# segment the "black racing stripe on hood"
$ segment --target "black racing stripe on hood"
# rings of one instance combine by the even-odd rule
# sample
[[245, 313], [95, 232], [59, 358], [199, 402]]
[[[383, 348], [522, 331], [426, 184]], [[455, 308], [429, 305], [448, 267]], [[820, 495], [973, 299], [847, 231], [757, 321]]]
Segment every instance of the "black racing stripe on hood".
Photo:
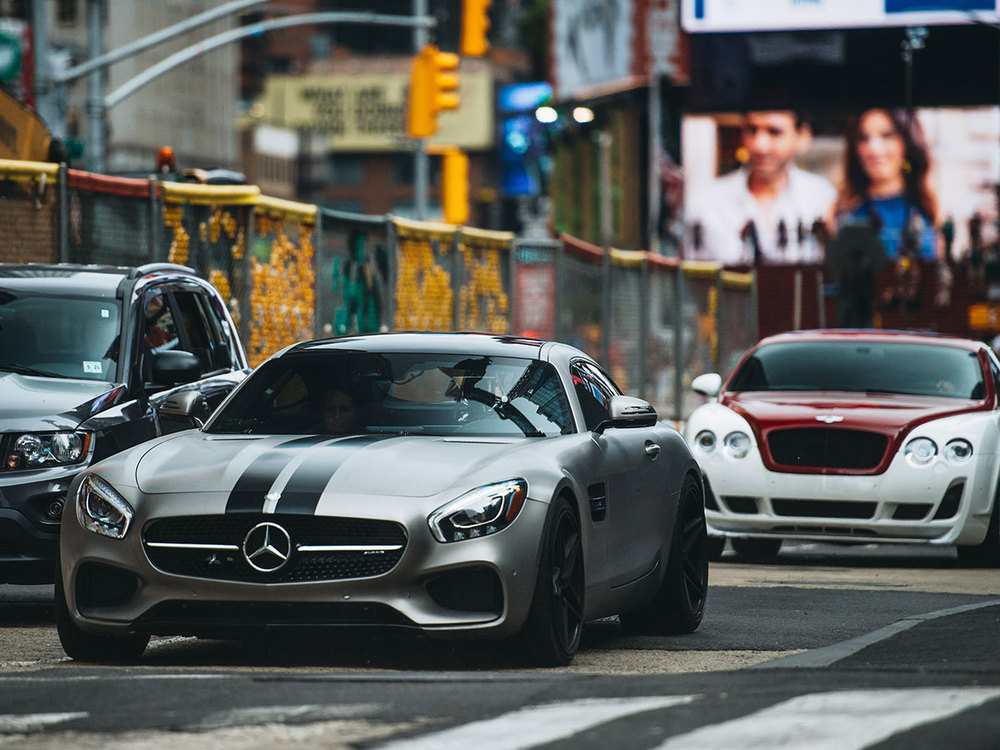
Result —
[[335, 473], [348, 459], [359, 451], [377, 442], [394, 437], [394, 435], [372, 435], [351, 437], [319, 447], [310, 452], [309, 456], [294, 472], [281, 492], [281, 496], [275, 508], [275, 513], [314, 514], [321, 495]]
[[295, 456], [294, 451], [299, 448], [311, 446], [330, 439], [329, 435], [313, 435], [298, 438], [279, 444], [271, 451], [258, 458], [249, 465], [233, 487], [227, 502], [226, 513], [262, 512], [266, 496], [280, 473]]

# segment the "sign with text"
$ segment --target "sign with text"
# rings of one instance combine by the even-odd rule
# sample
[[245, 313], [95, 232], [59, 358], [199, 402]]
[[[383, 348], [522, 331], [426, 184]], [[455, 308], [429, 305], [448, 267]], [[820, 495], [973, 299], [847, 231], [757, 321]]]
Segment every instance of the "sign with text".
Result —
[[[262, 98], [262, 121], [267, 124], [302, 131], [328, 133], [330, 148], [342, 151], [388, 151], [406, 148], [409, 141], [405, 133], [408, 75], [398, 74], [272, 76]], [[486, 149], [493, 143], [492, 79], [488, 71], [461, 71], [460, 76], [461, 105], [458, 110], [440, 113], [438, 134], [427, 143], [452, 145], [464, 149]]]
[[709, 32], [741, 32], [849, 28], [895, 27], [932, 25], [950, 25], [979, 22], [999, 21], [998, 0], [682, 0], [682, 26], [688, 33]]

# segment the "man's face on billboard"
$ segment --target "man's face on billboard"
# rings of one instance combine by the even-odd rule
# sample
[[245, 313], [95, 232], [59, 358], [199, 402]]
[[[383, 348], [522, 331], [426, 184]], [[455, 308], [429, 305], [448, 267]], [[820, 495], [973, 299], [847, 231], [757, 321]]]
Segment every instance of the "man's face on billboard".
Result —
[[749, 169], [754, 177], [767, 180], [773, 179], [784, 173], [791, 165], [795, 157], [808, 146], [808, 133], [806, 129], [797, 127], [794, 113], [785, 111], [749, 112], [745, 118], [742, 131], [742, 143], [747, 152]]

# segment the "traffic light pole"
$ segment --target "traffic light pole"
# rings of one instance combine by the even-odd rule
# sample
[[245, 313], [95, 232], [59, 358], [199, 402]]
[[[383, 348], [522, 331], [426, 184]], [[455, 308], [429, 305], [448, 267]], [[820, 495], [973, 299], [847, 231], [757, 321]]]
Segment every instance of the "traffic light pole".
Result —
[[[104, 97], [102, 102], [94, 102], [93, 120], [101, 119], [102, 127], [97, 129], [96, 137], [102, 137], [104, 115], [107, 110], [165, 73], [192, 59], [224, 45], [269, 31], [294, 26], [345, 23], [408, 26], [425, 31], [436, 24], [436, 19], [423, 14], [417, 17], [393, 16], [364, 12], [329, 11], [309, 13], [271, 19], [227, 31], [201, 41], [167, 57], [131, 79]], [[58, 137], [63, 137], [64, 126], [58, 106], [55, 87], [86, 74], [99, 75], [99, 71], [126, 56], [120, 49], [101, 56], [101, 61], [92, 60], [60, 75], [57, 82], [48, 68], [48, 27], [45, 2], [33, 2], [34, 43], [42, 45], [37, 47], [35, 82], [39, 113]], [[225, 7], [247, 6], [264, 0], [241, 0], [213, 10], [216, 16], [206, 20], [208, 12], [132, 44], [130, 54], [135, 54], [149, 46], [170, 37], [160, 36], [170, 31], [172, 36], [176, 36], [178, 27], [184, 26], [183, 31], [191, 30], [195, 21], [205, 23], [218, 17], [218, 13]], [[156, 36], [160, 38], [155, 42], [145, 42]], [[103, 139], [99, 151], [103, 155]], [[101, 163], [96, 171], [104, 171]], [[426, 8], [426, 0], [421, 2]]]
[[[415, 138], [414, 143], [414, 211], [416, 220], [425, 220], [429, 212], [429, 159], [424, 138]], [[419, 54], [423, 48], [429, 41], [429, 34], [426, 27], [414, 26], [413, 34], [414, 50], [415, 54]], [[412, 0], [412, 7], [413, 17], [422, 18], [427, 15], [428, 7], [428, 0]]]

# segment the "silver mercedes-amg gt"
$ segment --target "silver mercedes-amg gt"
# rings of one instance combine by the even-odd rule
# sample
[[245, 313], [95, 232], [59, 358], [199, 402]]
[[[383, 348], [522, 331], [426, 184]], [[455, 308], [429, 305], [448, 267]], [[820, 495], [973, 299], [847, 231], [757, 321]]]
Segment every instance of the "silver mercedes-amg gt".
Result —
[[[487, 334], [373, 334], [300, 343], [270, 358], [230, 395], [204, 426], [152, 440], [92, 466], [70, 486], [62, 526], [56, 601], [58, 632], [67, 655], [83, 661], [127, 661], [139, 658], [153, 633], [233, 638], [253, 629], [340, 626], [409, 628], [431, 636], [517, 637], [534, 664], [569, 664], [579, 647], [584, 621], [619, 614], [625, 627], [656, 634], [695, 631], [702, 619], [709, 580], [702, 474], [681, 436], [644, 401], [624, 396], [607, 373], [581, 351], [563, 344]], [[198, 394], [193, 392], [165, 406], [181, 414], [198, 414]]]

